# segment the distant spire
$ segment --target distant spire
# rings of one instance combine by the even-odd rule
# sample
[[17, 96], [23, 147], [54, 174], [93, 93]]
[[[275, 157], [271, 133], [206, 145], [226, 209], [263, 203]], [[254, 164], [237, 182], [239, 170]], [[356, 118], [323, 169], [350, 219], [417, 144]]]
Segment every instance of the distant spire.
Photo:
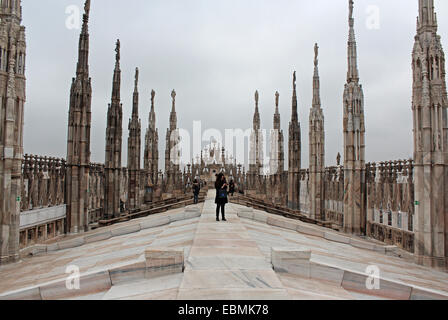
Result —
[[321, 104], [320, 95], [320, 82], [318, 66], [318, 58], [319, 48], [317, 43], [316, 43], [314, 48], [315, 52], [314, 67], [313, 90], [313, 103], [312, 101], [313, 108], [320, 108]]
[[171, 94], [172, 100], [172, 112], [175, 112], [176, 109], [175, 108], [176, 97], [176, 93], [174, 89], [173, 89]]
[[84, 8], [85, 11], [83, 17], [83, 23], [82, 30], [80, 35], [79, 44], [79, 51], [77, 69], [77, 76], [83, 75], [88, 77], [89, 69], [88, 65], [89, 49], [89, 37], [88, 26], [90, 10], [90, 0], [86, 0]]
[[418, 30], [421, 31], [431, 31], [436, 32], [437, 30], [437, 18], [434, 7], [434, 0], [419, 0], [419, 9], [418, 26]]
[[259, 96], [258, 89], [255, 93], [255, 110], [253, 123], [254, 127], [254, 129], [260, 129], [260, 122], [259, 105]]
[[137, 118], [138, 120], [138, 107], [139, 99], [138, 86], [139, 74], [139, 70], [140, 69], [136, 68], [135, 73], [135, 85], [133, 97], [133, 112], [132, 114], [133, 118]]
[[171, 94], [172, 100], [172, 110], [170, 116], [170, 130], [173, 131], [177, 129], [177, 121], [176, 108], [175, 103], [176, 105], [176, 92], [174, 89]]
[[86, 0], [84, 8], [85, 8], [85, 15], [87, 16], [87, 20], [88, 19], [90, 11], [90, 0]]
[[275, 106], [274, 123], [274, 130], [280, 130], [280, 121], [279, 104], [279, 98], [280, 96], [278, 92], [276, 92], [275, 97]]
[[155, 130], [156, 121], [155, 108], [154, 102], [156, 93], [155, 92], [153, 89], [151, 92], [151, 108], [149, 120], [150, 127], [154, 130]]
[[256, 113], [259, 113], [259, 96], [258, 89], [255, 93], [255, 99]]
[[138, 87], [139, 75], [139, 71], [138, 66], [135, 71], [135, 80], [134, 84], [135, 82], [134, 92], [138, 92]]
[[298, 105], [297, 100], [296, 81], [296, 71], [294, 71], [293, 76], [293, 88], [292, 107], [292, 117], [291, 121], [294, 122], [298, 122]]
[[120, 40], [117, 40], [115, 49], [116, 55], [115, 67], [113, 80], [112, 99], [113, 102], [120, 102], [120, 94], [121, 80], [120, 59]]
[[280, 96], [278, 90], [275, 95], [275, 114], [279, 114], [279, 98]]
[[121, 40], [117, 39], [116, 44], [116, 50], [115, 48], [116, 56], [116, 61], [115, 68], [117, 71], [120, 67], [120, 57], [121, 59], [120, 52], [121, 46], [120, 41]]
[[354, 0], [349, 0], [349, 29], [348, 52], [348, 66], [347, 81], [348, 83], [353, 82], [359, 82], [359, 74], [357, 64], [357, 47], [354, 28], [354, 19], [353, 15], [354, 7]]

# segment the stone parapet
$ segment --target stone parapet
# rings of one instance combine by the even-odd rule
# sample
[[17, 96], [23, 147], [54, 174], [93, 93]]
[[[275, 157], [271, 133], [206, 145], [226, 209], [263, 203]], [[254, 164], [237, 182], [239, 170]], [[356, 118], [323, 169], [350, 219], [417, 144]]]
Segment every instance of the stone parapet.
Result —
[[266, 224], [287, 230], [295, 231], [302, 234], [323, 238], [329, 241], [336, 242], [352, 246], [357, 248], [376, 252], [391, 256], [402, 258], [408, 261], [413, 262], [415, 258], [412, 254], [394, 245], [383, 245], [376, 241], [371, 241], [358, 237], [334, 231], [299, 221], [258, 211], [243, 209], [237, 212], [238, 217]]
[[[312, 251], [306, 248], [271, 248], [271, 262], [275, 271], [279, 273], [287, 273], [307, 279], [329, 282], [341, 287], [347, 291], [367, 297], [367, 296], [397, 300], [448, 300], [448, 295], [435, 290], [425, 289], [385, 278], [380, 276], [375, 279], [372, 279], [372, 275], [312, 261]], [[374, 282], [373, 280], [377, 280], [377, 286], [369, 286]]]
[[111, 238], [138, 232], [142, 230], [165, 226], [178, 221], [194, 219], [201, 216], [201, 212], [198, 210], [191, 210], [178, 213], [159, 215], [145, 219], [144, 221], [137, 222], [124, 226], [113, 228], [108, 230], [102, 229], [86, 233], [82, 235], [69, 239], [61, 239], [61, 240], [51, 244], [39, 244], [20, 250], [20, 256], [23, 257], [33, 255], [45, 254], [49, 252], [68, 249], [82, 246], [86, 244], [107, 240]]

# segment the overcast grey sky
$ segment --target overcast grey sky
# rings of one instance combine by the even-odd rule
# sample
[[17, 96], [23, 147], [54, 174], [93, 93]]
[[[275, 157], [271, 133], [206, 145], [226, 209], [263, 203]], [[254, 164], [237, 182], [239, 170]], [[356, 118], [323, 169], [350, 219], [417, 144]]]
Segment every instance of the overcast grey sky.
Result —
[[[300, 119], [302, 126], [302, 166], [308, 167], [308, 125], [312, 94], [314, 43], [318, 42], [320, 49], [321, 98], [325, 116], [327, 166], [335, 164], [336, 154], [342, 151], [342, 98], [347, 68], [348, 0], [118, 0], [92, 0], [90, 27], [90, 72], [93, 84], [91, 149], [93, 162], [104, 162], [105, 131], [107, 106], [110, 102], [116, 38], [121, 40], [123, 124], [123, 165], [126, 166], [127, 128], [132, 108], [133, 79], [135, 67], [140, 68], [140, 116], [142, 120], [142, 140], [147, 127], [151, 88], [156, 91], [156, 109], [160, 143], [160, 157], [164, 155], [165, 137], [171, 105], [170, 90], [176, 89], [178, 126], [191, 131], [194, 120], [202, 120], [202, 129], [251, 128], [253, 118], [255, 89], [260, 91], [260, 110], [263, 128], [272, 129], [275, 94], [279, 90], [281, 118], [286, 140], [291, 111], [292, 73], [296, 69]], [[412, 88], [411, 59], [418, 9], [418, 0], [355, 0], [356, 35], [358, 44], [358, 61], [365, 97], [367, 162], [412, 157], [412, 124], [411, 101]], [[66, 28], [66, 6], [78, 5], [82, 11], [84, 0], [23, 0], [23, 24], [27, 29], [27, 101], [25, 109], [25, 153], [65, 157], [70, 84], [75, 74], [79, 31]], [[445, 46], [448, 40], [448, 1], [435, 0], [439, 20], [439, 33]], [[372, 16], [371, 5], [379, 9], [380, 29], [368, 28], [366, 24]]]

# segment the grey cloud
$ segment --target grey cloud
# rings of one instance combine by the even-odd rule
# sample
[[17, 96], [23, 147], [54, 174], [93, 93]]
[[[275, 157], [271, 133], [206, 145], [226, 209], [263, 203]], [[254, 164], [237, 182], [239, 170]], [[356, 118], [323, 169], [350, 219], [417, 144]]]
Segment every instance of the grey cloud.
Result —
[[[257, 88], [260, 93], [260, 110], [263, 128], [270, 130], [274, 108], [274, 93], [279, 90], [282, 124], [286, 137], [290, 115], [293, 70], [297, 70], [300, 117], [302, 125], [303, 167], [308, 164], [308, 116], [312, 98], [313, 44], [318, 41], [320, 48], [321, 97], [326, 119], [327, 164], [334, 164], [338, 152], [342, 152], [342, 94], [346, 76], [347, 0], [318, 0], [314, 1], [282, 0], [132, 0], [128, 1], [108, 0], [96, 0], [92, 3], [90, 28], [91, 40], [90, 67], [93, 84], [92, 161], [103, 162], [107, 104], [110, 100], [114, 59], [114, 44], [118, 37], [122, 43], [122, 61], [123, 143], [123, 164], [126, 164], [127, 136], [127, 124], [131, 113], [134, 70], [137, 65], [140, 69], [140, 115], [142, 119], [143, 135], [147, 126], [151, 89], [156, 89], [156, 108], [160, 139], [160, 155], [163, 151], [171, 103], [170, 92], [174, 87], [177, 92], [177, 110], [180, 127], [191, 130], [193, 120], [202, 120], [203, 129], [251, 128], [254, 108], [254, 93]], [[367, 161], [373, 161], [406, 158], [412, 155], [411, 74], [410, 64], [417, 11], [417, 1], [401, 0], [357, 0], [355, 4], [356, 31], [361, 81], [365, 90], [367, 129]], [[75, 72], [79, 31], [65, 28], [66, 6], [74, 4], [82, 8], [83, 0], [23, 0], [24, 24], [27, 28], [28, 55], [27, 60], [27, 98], [25, 122], [25, 152], [37, 154], [65, 157], [66, 152], [67, 116], [70, 84]], [[380, 10], [381, 26], [380, 30], [368, 30], [365, 24], [367, 17], [366, 10], [369, 5], [376, 5]], [[448, 21], [439, 18], [439, 32], [444, 44], [448, 38]], [[437, 0], [435, 4], [439, 17], [446, 15], [448, 2]]]

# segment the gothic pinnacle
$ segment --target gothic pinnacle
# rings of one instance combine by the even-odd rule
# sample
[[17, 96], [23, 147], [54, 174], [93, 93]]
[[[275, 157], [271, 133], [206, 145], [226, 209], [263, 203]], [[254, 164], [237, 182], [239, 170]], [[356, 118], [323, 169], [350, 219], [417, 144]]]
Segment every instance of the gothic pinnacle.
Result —
[[353, 16], [354, 6], [354, 2], [353, 0], [349, 0], [349, 25], [352, 29], [354, 26], [354, 20]]
[[278, 90], [275, 94], [275, 106], [274, 123], [274, 130], [280, 130], [280, 121], [279, 104], [279, 100], [280, 94], [279, 96]]
[[315, 54], [314, 63], [315, 69], [314, 67], [313, 87], [313, 100], [312, 104], [313, 108], [320, 108], [321, 103], [320, 98], [320, 83], [318, 67], [318, 60], [319, 48], [317, 43], [316, 43], [314, 48]]
[[176, 92], [173, 88], [171, 95], [172, 99], [172, 112], [175, 112], [175, 108], [176, 96]]
[[255, 92], [255, 100], [256, 112], [258, 112], [259, 99], [259, 95], [258, 90]]
[[90, 2], [91, 2], [90, 0], [86, 0], [84, 8], [85, 9], [85, 13], [88, 17], [89, 16], [90, 10]]
[[90, 0], [86, 0], [84, 7], [83, 24], [83, 30], [85, 26], [86, 28], [89, 20], [90, 10]]
[[293, 76], [293, 88], [292, 107], [292, 120], [293, 122], [297, 122], [298, 120], [298, 109], [296, 85], [296, 79], [297, 81], [296, 75], [296, 71], [294, 71]]
[[278, 90], [275, 94], [275, 106], [276, 104], [275, 113], [278, 114], [279, 114], [279, 98], [280, 96]]
[[259, 96], [258, 89], [255, 93], [255, 110], [253, 123], [254, 127], [254, 129], [259, 130], [260, 128], [260, 122], [259, 105]]
[[78, 57], [77, 72], [77, 76], [81, 76], [88, 77], [88, 67], [89, 45], [89, 36], [88, 27], [90, 8], [90, 0], [85, 1], [85, 12], [83, 16], [83, 23], [82, 28], [79, 39]]
[[137, 92], [138, 92], [138, 87], [139, 75], [139, 71], [138, 66], [135, 71], [135, 86], [134, 91]]
[[151, 108], [150, 112], [149, 121], [150, 126], [154, 131], [155, 129], [155, 121], [156, 123], [155, 114], [155, 96], [156, 94], [154, 90], [152, 90], [151, 93]]
[[359, 80], [358, 70], [357, 63], [357, 48], [354, 27], [354, 17], [353, 19], [354, 2], [353, 0], [349, 0], [349, 29], [348, 52], [348, 66], [347, 81], [348, 83], [353, 82], [358, 82]]
[[116, 66], [117, 70], [119, 68], [120, 60], [120, 50], [121, 46], [120, 41], [121, 40], [117, 39], [116, 44], [116, 50], [115, 48], [116, 56]]
[[154, 107], [154, 104], [156, 92], [153, 90], [151, 92], [151, 108], [153, 111]]
[[120, 59], [120, 40], [117, 40], [115, 49], [116, 55], [115, 67], [113, 81], [112, 98], [112, 102], [116, 102], [119, 103], [120, 99], [120, 92], [121, 80]]
[[135, 70], [135, 85], [133, 99], [133, 110], [132, 117], [138, 119], [138, 96], [139, 98], [138, 89], [139, 71], [139, 70], [137, 67]]

